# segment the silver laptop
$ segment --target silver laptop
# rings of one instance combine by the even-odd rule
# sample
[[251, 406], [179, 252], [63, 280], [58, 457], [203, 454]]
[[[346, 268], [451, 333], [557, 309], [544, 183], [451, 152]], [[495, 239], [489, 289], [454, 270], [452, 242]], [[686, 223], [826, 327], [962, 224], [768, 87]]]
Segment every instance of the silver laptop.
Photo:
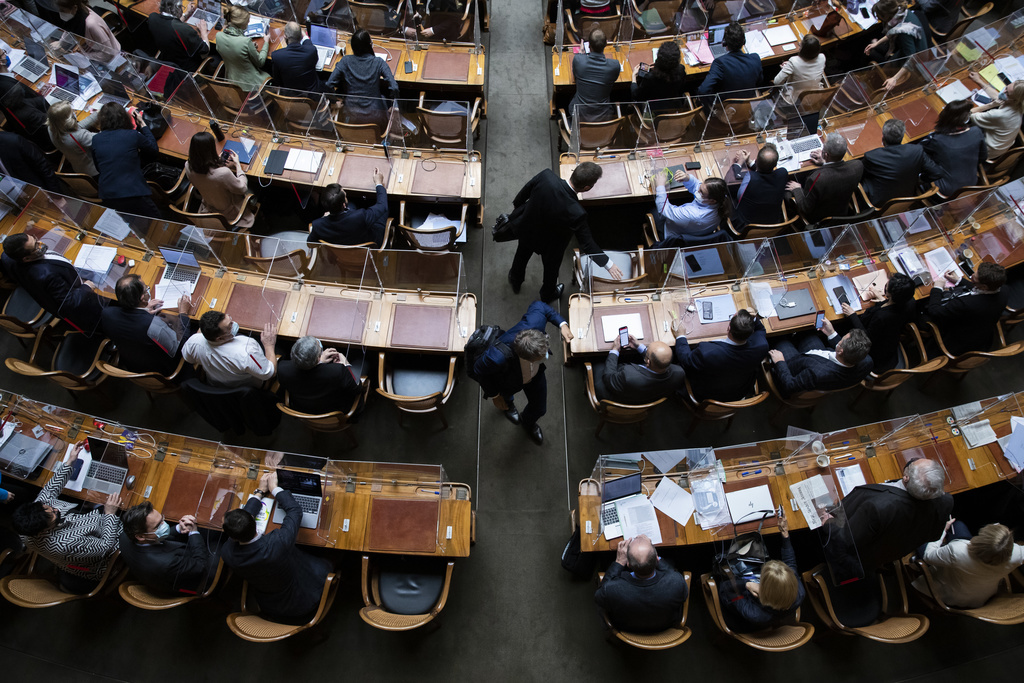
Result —
[[780, 161], [785, 161], [794, 157], [801, 162], [809, 160], [811, 153], [816, 150], [820, 151], [824, 147], [818, 135], [813, 134], [791, 140], [781, 142], [778, 147]]
[[27, 80], [34, 83], [49, 72], [50, 68], [49, 64], [41, 62], [26, 55], [19, 62], [12, 70], [16, 74], [21, 76]]
[[643, 495], [642, 490], [642, 473], [633, 474], [605, 481], [602, 488], [601, 522], [606, 540], [623, 536], [617, 504]]
[[31, 478], [32, 473], [39, 467], [52, 450], [52, 446], [24, 434], [14, 432], [0, 450], [0, 469], [9, 474], [21, 478]]
[[337, 30], [314, 24], [310, 26], [310, 40], [314, 45], [318, 53], [318, 58], [317, 69], [320, 70], [333, 59], [337, 51]]
[[168, 283], [188, 284], [190, 293], [192, 293], [202, 273], [200, 265], [194, 254], [190, 251], [160, 247], [159, 249], [166, 265], [158, 285], [162, 286]]
[[83, 488], [107, 494], [116, 494], [120, 492], [128, 473], [128, 465], [127, 452], [123, 444], [115, 443], [94, 438], [88, 437], [88, 442], [92, 459], [87, 473], [83, 481]]
[[[313, 529], [317, 528], [323, 499], [321, 475], [314, 473], [305, 473], [282, 469], [277, 469], [278, 485], [282, 488], [289, 491], [296, 502], [302, 509], [301, 527]], [[285, 519], [285, 513], [279, 504], [275, 504], [273, 522], [279, 524], [283, 523]]]

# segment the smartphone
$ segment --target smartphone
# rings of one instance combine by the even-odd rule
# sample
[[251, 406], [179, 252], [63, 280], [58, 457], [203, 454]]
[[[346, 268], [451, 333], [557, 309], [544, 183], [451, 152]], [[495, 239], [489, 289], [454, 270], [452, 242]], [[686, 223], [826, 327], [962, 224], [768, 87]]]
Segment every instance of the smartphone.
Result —
[[220, 157], [224, 162], [228, 162], [230, 159], [231, 154], [231, 150], [229, 149], [225, 149], [221, 152]]
[[849, 304], [849, 300], [843, 287], [840, 286], [833, 288], [833, 292], [840, 304]]
[[702, 315], [705, 320], [711, 320], [713, 317], [713, 305], [711, 301], [703, 301], [702, 304]]
[[685, 163], [684, 168], [688, 171], [697, 170], [701, 168], [701, 163], [698, 161], [691, 161]]
[[624, 348], [628, 346], [629, 342], [628, 337], [628, 326], [623, 326], [618, 329], [619, 335], [619, 345]]
[[688, 265], [692, 272], [697, 272], [702, 270], [697, 259], [692, 255], [688, 255], [684, 258], [687, 265]]
[[825, 319], [825, 314], [823, 311], [817, 313], [815, 321], [815, 330], [821, 330]]
[[861, 6], [860, 11], [860, 12], [863, 18], [865, 19], [869, 19], [871, 18], [867, 8]]
[[405, 72], [406, 73], [412, 73], [413, 71], [413, 62], [410, 60], [406, 60], [404, 64]]

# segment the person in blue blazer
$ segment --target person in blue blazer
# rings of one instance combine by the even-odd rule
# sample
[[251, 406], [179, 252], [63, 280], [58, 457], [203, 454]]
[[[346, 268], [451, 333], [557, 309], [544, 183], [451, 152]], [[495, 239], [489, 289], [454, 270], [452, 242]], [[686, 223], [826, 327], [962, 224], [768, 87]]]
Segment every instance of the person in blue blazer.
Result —
[[726, 339], [699, 343], [694, 349], [689, 346], [685, 335], [677, 332], [682, 328], [680, 319], [673, 322], [673, 328], [677, 335], [675, 347], [675, 360], [685, 371], [686, 377], [696, 398], [700, 400], [711, 399], [722, 401], [736, 401], [744, 398], [751, 393], [761, 361], [768, 355], [768, 345], [765, 328], [753, 312], [747, 309], [740, 309], [730, 321]]
[[117, 103], [109, 102], [99, 110], [100, 132], [93, 137], [92, 148], [93, 156], [98, 173], [98, 192], [103, 205], [120, 212], [160, 219], [162, 214], [152, 198], [151, 190], [143, 173], [142, 155], [145, 151], [154, 154], [159, 151], [156, 140], [140, 112], [134, 109], [131, 115]]

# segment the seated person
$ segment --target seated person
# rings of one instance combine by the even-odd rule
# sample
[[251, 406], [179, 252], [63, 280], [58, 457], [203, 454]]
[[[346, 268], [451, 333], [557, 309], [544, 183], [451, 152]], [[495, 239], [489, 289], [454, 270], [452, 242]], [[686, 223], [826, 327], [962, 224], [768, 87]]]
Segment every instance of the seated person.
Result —
[[[224, 518], [223, 528], [229, 539], [222, 551], [223, 560], [239, 577], [248, 582], [251, 593], [260, 607], [262, 615], [269, 620], [281, 623], [302, 624], [311, 620], [318, 607], [326, 578], [331, 569], [327, 561], [302, 552], [294, 545], [302, 517], [302, 509], [289, 492], [279, 487], [276, 470], [261, 476], [259, 486], [242, 508], [229, 511]], [[261, 502], [270, 493], [285, 512], [285, 520], [280, 527], [265, 534], [258, 534], [255, 516], [261, 511]]]
[[[1024, 547], [1015, 544], [1012, 530], [1001, 524], [987, 524], [972, 538], [966, 525], [951, 518], [946, 524], [942, 537], [927, 544], [919, 555], [928, 566], [938, 598], [948, 606], [964, 609], [970, 609], [983, 606], [998, 592], [1000, 584], [1012, 571], [1024, 564]], [[930, 595], [926, 580], [921, 576], [914, 580], [912, 586], [926, 595]]]
[[[201, 204], [199, 209], [200, 213], [219, 213], [232, 220], [240, 213], [248, 192], [247, 177], [242, 169], [238, 155], [232, 150], [228, 150], [228, 161], [224, 160], [217, 151], [215, 138], [210, 132], [202, 131], [193, 135], [190, 141], [189, 156], [184, 168], [186, 176], [201, 197]], [[232, 230], [248, 229], [254, 225], [255, 215], [248, 209], [232, 226]]]
[[827, 137], [821, 152], [815, 151], [811, 152], [811, 161], [822, 168], [810, 172], [802, 187], [797, 181], [790, 181], [786, 187], [793, 195], [800, 214], [808, 224], [814, 224], [827, 217], [846, 215], [853, 194], [862, 178], [864, 166], [860, 160], [843, 161], [847, 151], [847, 140], [839, 133], [830, 133]]
[[179, 362], [181, 344], [187, 338], [189, 329], [189, 317], [192, 307], [189, 297], [182, 295], [177, 304], [177, 320], [172, 320], [174, 328], [161, 316], [157, 314], [163, 305], [164, 301], [152, 299], [149, 286], [136, 274], [129, 274], [119, 278], [115, 286], [117, 304], [105, 307], [100, 319], [104, 335], [115, 343], [119, 352], [118, 365], [132, 372], [157, 372], [166, 376], [172, 375]]
[[953, 287], [947, 290], [933, 287], [924, 310], [927, 318], [938, 326], [947, 350], [954, 355], [960, 355], [969, 351], [986, 351], [992, 349], [994, 328], [1006, 307], [1009, 294], [1001, 288], [1006, 282], [1006, 273], [1003, 266], [989, 262], [981, 262], [970, 279], [963, 277], [956, 271], [947, 272], [943, 278]]
[[842, 338], [832, 330], [826, 345], [817, 333], [808, 333], [797, 338], [798, 347], [788, 339], [779, 339], [769, 354], [772, 364], [772, 373], [775, 383], [784, 398], [806, 391], [822, 391], [844, 389], [859, 383], [871, 372], [873, 365], [869, 354], [871, 343], [866, 333], [860, 329], [854, 329]]
[[880, 38], [871, 41], [864, 49], [864, 53], [871, 61], [900, 67], [897, 73], [884, 82], [884, 87], [889, 90], [904, 82], [911, 72], [907, 62], [914, 55], [928, 49], [930, 33], [926, 19], [914, 10], [909, 10], [904, 0], [880, 0], [870, 9], [884, 35]]
[[117, 39], [102, 17], [95, 11], [90, 8], [88, 0], [57, 0], [56, 4], [62, 21], [68, 15], [72, 16], [69, 22], [82, 28], [73, 32], [87, 39], [82, 48], [83, 53], [91, 59], [99, 62], [108, 63], [120, 54], [122, 47]]
[[942, 169], [935, 164], [920, 145], [912, 143], [904, 144], [905, 126], [904, 122], [898, 119], [889, 119], [882, 125], [882, 138], [883, 146], [867, 151], [862, 159], [864, 169], [862, 184], [872, 204], [876, 207], [880, 207], [891, 198], [916, 196], [919, 192], [919, 179], [929, 183], [942, 175]]
[[36, 186], [48, 191], [71, 196], [73, 194], [64, 182], [55, 175], [53, 166], [39, 147], [32, 140], [12, 132], [0, 131], [0, 164], [7, 169], [10, 176], [16, 179]]
[[288, 394], [288, 406], [298, 411], [310, 414], [322, 414], [340, 410], [348, 411], [359, 392], [359, 384], [347, 359], [335, 348], [324, 349], [320, 340], [312, 336], [303, 336], [292, 347], [290, 360], [279, 361], [278, 378], [281, 387]]
[[[875, 299], [881, 296], [886, 297], [884, 301], [873, 305], [858, 313], [848, 304], [842, 304], [843, 313], [856, 329], [860, 329], [866, 332], [871, 343], [870, 354], [875, 374], [896, 368], [900, 360], [899, 351], [899, 338], [913, 314], [912, 305], [915, 289], [913, 282], [909, 277], [901, 273], [895, 273], [890, 277], [882, 293], [872, 286], [869, 291]], [[823, 325], [822, 330], [829, 334], [833, 328], [831, 322], [826, 320], [827, 328]]]
[[614, 110], [609, 104], [612, 89], [620, 74], [621, 64], [615, 59], [609, 59], [603, 54], [608, 42], [605, 35], [599, 28], [595, 28], [589, 35], [590, 52], [581, 51], [573, 56], [572, 71], [576, 85], [576, 90], [567, 110], [570, 120], [576, 116], [578, 106], [580, 120], [590, 122], [605, 120], [614, 116]]
[[870, 571], [898, 560], [940, 534], [953, 506], [953, 497], [944, 492], [945, 471], [940, 463], [919, 457], [907, 463], [902, 479], [894, 482], [860, 485], [844, 498], [842, 505], [847, 517], [847, 523], [864, 571]]
[[621, 403], [634, 405], [649, 403], [668, 397], [683, 387], [684, 373], [680, 367], [672, 364], [673, 353], [671, 347], [660, 341], [653, 342], [648, 346], [641, 344], [630, 333], [628, 346], [621, 350], [635, 357], [638, 353], [644, 359], [642, 364], [626, 361], [620, 362], [620, 348], [614, 348], [610, 351], [602, 367], [595, 367], [595, 391], [599, 400], [606, 399]]
[[267, 323], [261, 335], [262, 346], [254, 338], [247, 336], [238, 336], [239, 327], [228, 314], [217, 311], [208, 311], [200, 317], [199, 330], [186, 341], [182, 349], [182, 354], [186, 361], [201, 366], [205, 372], [207, 383], [212, 386], [232, 388], [245, 386], [260, 387], [275, 374], [275, 355], [274, 346], [276, 342], [277, 328], [273, 323]]
[[97, 585], [106, 571], [110, 556], [117, 550], [121, 524], [116, 515], [120, 501], [117, 494], [108, 495], [101, 512], [97, 508], [87, 513], [73, 511], [80, 504], [62, 501], [58, 497], [71, 477], [74, 464], [85, 445], [84, 441], [76, 444], [62, 462], [57, 466], [49, 480], [32, 503], [27, 503], [16, 509], [12, 516], [13, 529], [20, 535], [27, 549], [35, 552], [56, 566], [61, 588], [68, 592], [82, 594], [91, 592]]
[[595, 595], [596, 604], [607, 613], [610, 621], [617, 629], [632, 633], [656, 633], [680, 624], [688, 592], [684, 576], [658, 555], [656, 549], [645, 534], [632, 539], [623, 539], [618, 544], [615, 562], [610, 565]]
[[800, 96], [804, 91], [822, 88], [826, 59], [825, 55], [821, 53], [819, 39], [812, 35], [805, 35], [801, 41], [799, 53], [782, 64], [780, 71], [773, 81], [776, 86], [788, 85], [782, 92], [784, 99], [790, 104], [798, 105]]
[[357, 29], [349, 42], [351, 52], [340, 59], [326, 84], [327, 91], [345, 94], [342, 121], [348, 123], [377, 123], [382, 135], [389, 122], [388, 102], [399, 95], [399, 90], [393, 74], [385, 61], [375, 56], [371, 37], [365, 29]]
[[304, 35], [302, 27], [297, 22], [289, 22], [285, 25], [284, 32], [286, 46], [272, 52], [272, 73], [274, 84], [282, 88], [320, 93], [324, 90], [317, 67], [319, 58], [317, 48], [308, 37]]
[[988, 159], [988, 152], [984, 131], [978, 127], [969, 125], [972, 108], [971, 100], [964, 99], [948, 103], [940, 112], [935, 125], [935, 131], [920, 143], [929, 157], [936, 166], [942, 170], [942, 174], [936, 181], [940, 194], [946, 197], [954, 196], [962, 187], [978, 185], [978, 165]]
[[789, 537], [788, 522], [783, 513], [778, 526], [782, 536], [781, 560], [768, 560], [761, 568], [760, 574], [752, 573], [726, 580], [716, 579], [723, 616], [728, 627], [734, 632], [743, 633], [755, 632], [780, 626], [793, 616], [804, 598], [805, 590], [800, 578], [793, 547]]
[[200, 533], [194, 516], [186, 515], [172, 528], [162, 514], [148, 501], [127, 509], [122, 518], [123, 528], [119, 542], [121, 557], [136, 578], [151, 588], [166, 593], [201, 593], [215, 576], [219, 558], [209, 549], [206, 541]]
[[973, 107], [970, 120], [972, 124], [981, 128], [985, 135], [988, 159], [992, 161], [996, 160], [1013, 146], [1021, 129], [1022, 115], [1024, 111], [1024, 80], [1013, 81], [1001, 92], [997, 92], [980, 73], [971, 71], [970, 76], [984, 91], [987, 96], [993, 100], [989, 103]]
[[[183, 71], [191, 73], [196, 71], [210, 51], [208, 40], [208, 28], [205, 21], [200, 21], [198, 26], [194, 27], [182, 21], [183, 5], [177, 0], [160, 0], [159, 13], [150, 13], [147, 24], [153, 41], [152, 47], [153, 52], [160, 51], [160, 61], [170, 63]], [[168, 83], [164, 94], [169, 97], [174, 91], [174, 84]], [[172, 74], [179, 83], [182, 75]]]
[[730, 319], [726, 340], [700, 342], [696, 347], [691, 349], [687, 343], [684, 323], [678, 319], [673, 322], [673, 331], [676, 335], [675, 360], [683, 369], [697, 400], [711, 399], [722, 401], [737, 401], [751, 394], [762, 360], [768, 355], [768, 344], [765, 328], [752, 309], [741, 309]]
[[50, 138], [47, 123], [47, 113], [50, 105], [48, 101], [31, 87], [18, 81], [14, 74], [8, 72], [9, 56], [5, 51], [0, 59], [0, 111], [4, 116], [3, 129], [21, 136], [32, 142], [45, 153], [51, 153], [55, 148]]
[[257, 48], [257, 43], [245, 34], [250, 21], [250, 11], [244, 7], [232, 5], [225, 14], [225, 27], [216, 35], [216, 49], [224, 64], [224, 78], [250, 91], [259, 89], [271, 77], [263, 69], [266, 61], [271, 40], [264, 40], [262, 48]]
[[777, 168], [779, 154], [774, 144], [768, 143], [759, 150], [755, 161], [750, 158], [749, 152], [743, 150], [735, 155], [733, 161], [734, 175], [741, 180], [737, 193], [737, 200], [731, 215], [733, 226], [740, 230], [752, 222], [759, 224], [776, 224], [784, 221], [782, 207], [789, 178], [788, 170]]
[[372, 243], [379, 247], [383, 246], [388, 216], [387, 193], [385, 188], [383, 175], [375, 167], [373, 178], [375, 184], [376, 202], [369, 208], [349, 208], [346, 192], [336, 182], [326, 186], [321, 197], [321, 204], [326, 211], [323, 217], [313, 220], [308, 243], [322, 242], [339, 245], [355, 245]]
[[631, 86], [631, 97], [638, 102], [648, 102], [654, 100], [651, 104], [651, 109], [658, 111], [678, 109], [688, 109], [683, 101], [671, 102], [659, 102], [663, 100], [674, 100], [685, 96], [685, 69], [681, 63], [681, 56], [679, 47], [673, 40], [660, 45], [654, 65], [644, 76], [638, 68], [635, 81]]
[[93, 113], [79, 123], [76, 113], [68, 102], [61, 101], [51, 106], [47, 113], [48, 134], [52, 142], [70, 164], [74, 172], [89, 175], [95, 179], [98, 174], [91, 152], [94, 129], [98, 127], [98, 115]]
[[683, 182], [684, 186], [695, 198], [682, 206], [669, 203], [666, 186], [668, 180], [667, 171], [656, 172], [654, 176], [655, 190], [655, 217], [659, 230], [665, 239], [685, 235], [696, 237], [711, 235], [717, 230], [724, 219], [729, 215], [730, 205], [726, 183], [721, 178], [709, 178], [702, 183], [687, 171], [679, 170], [673, 177], [674, 182]]
[[760, 84], [763, 75], [760, 55], [754, 52], [748, 53], [742, 52], [746, 42], [744, 28], [734, 20], [724, 30], [723, 45], [728, 52], [714, 59], [707, 74], [697, 91], [697, 95], [713, 95], [719, 93], [728, 93], [729, 98], [748, 98], [754, 96], [754, 89]]

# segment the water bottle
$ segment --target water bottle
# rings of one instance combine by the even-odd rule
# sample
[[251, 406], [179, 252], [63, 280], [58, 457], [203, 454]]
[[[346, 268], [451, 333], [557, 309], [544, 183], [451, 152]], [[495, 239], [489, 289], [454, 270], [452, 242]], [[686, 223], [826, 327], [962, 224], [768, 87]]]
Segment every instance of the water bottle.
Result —
[[219, 124], [215, 119], [211, 119], [209, 123], [211, 130], [215, 137], [218, 142], [222, 142], [225, 140], [225, 136]]

